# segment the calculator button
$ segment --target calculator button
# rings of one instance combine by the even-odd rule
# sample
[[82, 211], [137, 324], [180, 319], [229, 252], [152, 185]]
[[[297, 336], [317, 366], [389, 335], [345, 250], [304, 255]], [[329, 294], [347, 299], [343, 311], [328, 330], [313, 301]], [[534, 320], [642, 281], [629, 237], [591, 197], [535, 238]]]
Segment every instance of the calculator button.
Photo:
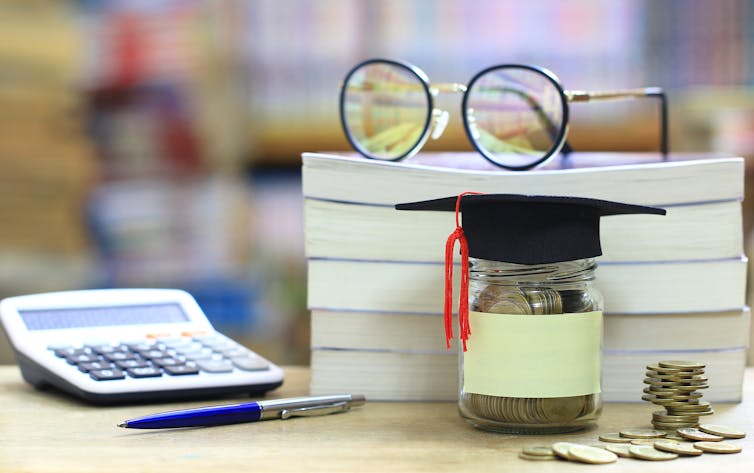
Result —
[[178, 353], [183, 354], [197, 352], [204, 350], [211, 352], [212, 350], [209, 348], [205, 348], [202, 344], [193, 342], [184, 346], [174, 348]]
[[114, 368], [113, 369], [93, 370], [89, 372], [90, 376], [95, 380], [100, 381], [110, 380], [125, 379], [125, 374], [121, 370]]
[[104, 357], [109, 360], [114, 362], [119, 361], [125, 360], [136, 359], [137, 358], [135, 354], [131, 352], [119, 351], [115, 351], [113, 352], [104, 354]]
[[158, 365], [162, 367], [181, 365], [186, 361], [175, 358], [167, 357], [165, 358], [161, 358], [152, 360], [154, 364]]
[[119, 346], [109, 345], [103, 344], [101, 345], [87, 345], [87, 349], [88, 348], [97, 353], [103, 355], [119, 351], [123, 351], [123, 347]]
[[131, 350], [136, 351], [144, 351], [153, 349], [156, 345], [150, 341], [151, 342], [140, 340], [134, 341], [122, 342], [122, 345], [127, 347]]
[[136, 378], [158, 377], [162, 376], [162, 372], [159, 368], [152, 366], [148, 366], [144, 367], [140, 367], [130, 368], [126, 370], [131, 377]]
[[269, 369], [269, 364], [261, 358], [255, 357], [248, 357], [236, 357], [231, 359], [234, 365], [238, 368], [242, 370], [249, 371], [260, 371]]
[[183, 364], [179, 365], [162, 366], [165, 372], [170, 375], [194, 375], [199, 373], [198, 367], [194, 365]]
[[78, 366], [79, 370], [85, 373], [94, 370], [110, 369], [114, 367], [111, 363], [104, 361], [93, 361], [95, 362], [79, 363]]
[[242, 347], [238, 347], [225, 350], [220, 350], [221, 354], [228, 358], [249, 357], [250, 351]]
[[222, 358], [222, 356], [217, 355], [209, 349], [200, 351], [184, 353], [183, 356], [188, 360], [196, 361], [201, 360], [209, 360], [216, 359], [216, 355], [220, 357], [218, 358]]
[[200, 370], [211, 373], [222, 373], [229, 372], [233, 371], [233, 364], [228, 360], [197, 360], [196, 363]]
[[138, 350], [138, 354], [145, 358], [152, 359], [165, 358], [169, 356], [167, 352], [163, 351], [164, 350], [153, 348], [155, 349], [143, 350]]
[[86, 349], [82, 348], [68, 347], [63, 348], [57, 348], [53, 350], [54, 354], [59, 357], [63, 358], [67, 358], [71, 356], [86, 354], [92, 354], [91, 350]]
[[124, 360], [116, 361], [116, 365], [121, 369], [136, 368], [141, 368], [145, 367], [152, 366], [150, 363], [145, 360], [141, 359], [133, 359], [129, 360]]
[[82, 353], [83, 354], [70, 355], [65, 357], [68, 363], [74, 365], [78, 365], [76, 364], [83, 363], [94, 362], [99, 360], [98, 356], [94, 354], [90, 354]]

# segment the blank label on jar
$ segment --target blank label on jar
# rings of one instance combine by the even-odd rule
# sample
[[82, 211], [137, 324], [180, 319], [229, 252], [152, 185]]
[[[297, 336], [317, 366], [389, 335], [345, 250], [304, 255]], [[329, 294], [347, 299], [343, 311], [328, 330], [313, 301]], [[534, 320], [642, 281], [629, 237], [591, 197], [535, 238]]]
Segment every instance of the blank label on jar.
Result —
[[517, 397], [562, 397], [600, 393], [600, 353], [602, 322], [602, 311], [536, 316], [498, 314], [470, 311], [469, 318], [471, 333], [468, 342], [468, 351], [463, 354], [463, 379], [465, 392], [496, 396]]

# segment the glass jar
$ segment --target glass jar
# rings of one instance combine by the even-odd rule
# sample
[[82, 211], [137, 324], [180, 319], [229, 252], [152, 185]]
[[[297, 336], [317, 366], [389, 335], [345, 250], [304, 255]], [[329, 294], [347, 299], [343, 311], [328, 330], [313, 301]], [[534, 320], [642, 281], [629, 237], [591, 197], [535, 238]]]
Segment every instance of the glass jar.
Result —
[[468, 351], [459, 348], [459, 409], [462, 417], [477, 428], [501, 432], [525, 434], [568, 432], [581, 429], [595, 423], [602, 410], [600, 359], [603, 299], [593, 283], [596, 264], [592, 258], [550, 264], [524, 265], [469, 258], [469, 321], [471, 333], [467, 343]]

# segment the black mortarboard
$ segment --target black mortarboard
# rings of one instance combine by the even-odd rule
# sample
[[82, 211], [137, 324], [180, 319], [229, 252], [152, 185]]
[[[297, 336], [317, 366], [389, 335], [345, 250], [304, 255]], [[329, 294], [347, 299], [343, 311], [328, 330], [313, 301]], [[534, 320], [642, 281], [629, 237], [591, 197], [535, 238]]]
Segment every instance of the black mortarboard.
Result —
[[[568, 261], [598, 256], [602, 254], [600, 243], [600, 216], [627, 214], [649, 214], [666, 215], [664, 209], [587, 198], [552, 196], [533, 196], [506, 194], [466, 194], [461, 197], [460, 208], [463, 219], [462, 228], [468, 243], [469, 256], [484, 259], [517, 264], [539, 264]], [[395, 205], [396, 210], [419, 210], [456, 211], [458, 196]]]

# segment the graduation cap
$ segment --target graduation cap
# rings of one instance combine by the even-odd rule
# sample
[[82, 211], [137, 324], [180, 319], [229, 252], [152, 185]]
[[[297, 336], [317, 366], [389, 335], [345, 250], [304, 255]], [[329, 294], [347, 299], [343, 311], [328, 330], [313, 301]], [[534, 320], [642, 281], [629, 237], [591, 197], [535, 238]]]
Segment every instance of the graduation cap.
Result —
[[[452, 318], [452, 251], [456, 240], [460, 240], [462, 264], [461, 296], [459, 318], [465, 348], [468, 327], [464, 327], [464, 320], [468, 320], [468, 257], [512, 263], [529, 265], [562, 262], [594, 257], [602, 255], [600, 240], [600, 218], [604, 216], [630, 214], [648, 214], [665, 215], [665, 209], [587, 198], [555, 196], [535, 196], [508, 194], [482, 194], [469, 192], [450, 197], [395, 205], [396, 210], [456, 211], [456, 228], [446, 243], [446, 286], [445, 301], [446, 333], [452, 340], [452, 329], [449, 322]], [[459, 211], [463, 217], [463, 226], [458, 222]]]

